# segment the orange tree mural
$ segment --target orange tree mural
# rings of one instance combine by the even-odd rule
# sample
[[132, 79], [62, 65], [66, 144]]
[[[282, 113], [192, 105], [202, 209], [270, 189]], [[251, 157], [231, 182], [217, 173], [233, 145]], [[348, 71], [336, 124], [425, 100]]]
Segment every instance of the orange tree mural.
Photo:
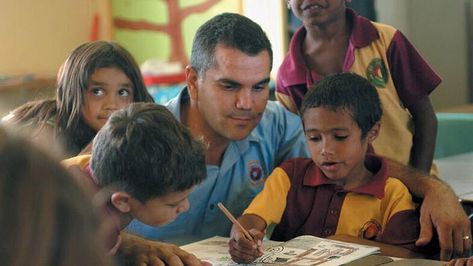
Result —
[[[150, 57], [162, 59], [166, 61], [179, 62], [184, 66], [188, 63], [188, 56], [190, 53], [191, 41], [196, 29], [209, 18], [221, 12], [239, 12], [240, 6], [239, 1], [231, 0], [187, 0], [150, 0], [146, 1], [114, 0], [112, 5], [114, 32], [125, 31], [129, 33], [120, 35], [115, 34], [115, 39], [129, 49], [134, 55], [140, 63]], [[131, 32], [144, 32], [158, 34], [167, 37], [166, 41], [163, 40], [157, 41], [155, 37], [151, 37], [146, 40], [141, 36], [132, 34]], [[138, 45], [135, 38], [142, 38]], [[161, 54], [158, 53], [160, 49], [167, 51], [167, 54], [160, 50]], [[153, 13], [149, 9], [154, 9]], [[139, 51], [149, 51], [144, 53]], [[157, 51], [154, 55], [152, 51]], [[142, 5], [138, 7], [135, 5]]]

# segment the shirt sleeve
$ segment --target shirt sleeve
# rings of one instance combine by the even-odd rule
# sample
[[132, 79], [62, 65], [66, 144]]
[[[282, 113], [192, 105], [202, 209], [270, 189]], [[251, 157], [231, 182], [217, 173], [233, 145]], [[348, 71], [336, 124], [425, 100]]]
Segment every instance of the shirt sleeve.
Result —
[[418, 100], [430, 94], [440, 83], [441, 79], [437, 74], [423, 58], [405, 36], [399, 31], [396, 32], [387, 50], [387, 57], [389, 68], [391, 72], [392, 78], [398, 94], [405, 106], [409, 106], [413, 104]]
[[244, 212], [244, 214], [254, 214], [260, 216], [265, 221], [267, 225], [275, 224], [279, 223], [286, 207], [286, 201], [288, 192], [290, 188], [290, 181], [286, 172], [281, 167], [277, 167], [268, 178], [265, 182], [263, 190], [256, 196]]
[[282, 69], [278, 69], [278, 74], [276, 78], [276, 82], [275, 97], [277, 101], [281, 103], [285, 108], [293, 113], [297, 114], [298, 112], [298, 107], [295, 105], [293, 100], [291, 96], [287, 93], [287, 88], [283, 84], [281, 76], [283, 75], [283, 73]]
[[420, 226], [419, 217], [416, 211], [416, 208], [411, 195], [406, 187], [398, 180], [393, 178], [389, 178], [386, 183], [385, 194], [383, 201], [382, 207], [384, 214], [384, 226], [381, 234], [377, 237], [376, 241], [393, 245], [401, 246], [415, 251], [415, 243], [420, 232]]

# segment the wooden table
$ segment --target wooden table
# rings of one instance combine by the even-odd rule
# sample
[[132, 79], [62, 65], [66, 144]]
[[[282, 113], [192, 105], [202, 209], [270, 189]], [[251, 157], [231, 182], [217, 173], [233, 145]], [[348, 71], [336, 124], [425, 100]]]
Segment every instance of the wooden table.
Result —
[[[393, 265], [432, 266], [437, 266], [444, 265], [445, 262], [433, 260], [424, 259], [424, 255], [410, 251], [410, 250], [397, 246], [386, 244], [381, 243], [369, 240], [359, 238], [347, 235], [334, 235], [327, 238], [341, 241], [373, 246], [376, 246], [380, 248], [380, 255], [372, 255], [355, 261], [347, 264], [347, 265], [352, 266], [380, 265], [378, 264], [386, 265]], [[380, 260], [379, 256], [383, 256], [391, 258], [393, 260], [390, 262], [379, 262]]]
[[403, 258], [424, 258], [423, 254], [416, 253], [405, 248], [400, 247], [369, 240], [357, 238], [357, 237], [346, 235], [333, 235], [326, 238], [336, 240], [347, 242], [359, 244], [380, 247], [380, 255], [392, 257]]

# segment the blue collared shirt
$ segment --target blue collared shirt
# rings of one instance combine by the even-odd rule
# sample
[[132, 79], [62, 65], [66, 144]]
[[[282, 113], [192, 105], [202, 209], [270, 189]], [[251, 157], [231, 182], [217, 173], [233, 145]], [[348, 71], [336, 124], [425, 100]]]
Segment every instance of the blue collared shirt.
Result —
[[[299, 117], [289, 112], [278, 103], [273, 101], [269, 101], [260, 122], [247, 138], [243, 140], [230, 142], [224, 153], [221, 166], [207, 165], [207, 178], [193, 190], [189, 197], [190, 207], [188, 211], [179, 215], [175, 221], [163, 227], [153, 227], [145, 225], [135, 220], [127, 227], [127, 231], [152, 239], [157, 239], [182, 244], [210, 237], [215, 235], [228, 236], [231, 228], [231, 223], [217, 207], [217, 202], [222, 202], [235, 217], [240, 216], [251, 201], [262, 189], [265, 180], [275, 167], [287, 159], [297, 157], [309, 157], [303, 133], [301, 121]], [[167, 107], [179, 121], [181, 102], [189, 99], [186, 88], [179, 95], [167, 103]]]

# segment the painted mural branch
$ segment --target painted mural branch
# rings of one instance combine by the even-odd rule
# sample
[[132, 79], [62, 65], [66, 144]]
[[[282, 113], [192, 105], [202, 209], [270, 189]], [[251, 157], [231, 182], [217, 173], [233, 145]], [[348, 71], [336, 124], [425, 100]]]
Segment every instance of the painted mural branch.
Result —
[[184, 66], [189, 62], [185, 52], [182, 32], [182, 23], [188, 16], [206, 11], [222, 0], [208, 0], [196, 5], [184, 8], [179, 8], [179, 1], [173, 0], [162, 0], [166, 2], [167, 10], [169, 19], [167, 23], [158, 24], [143, 20], [133, 20], [121, 18], [114, 18], [114, 27], [119, 29], [138, 30], [144, 30], [164, 33], [169, 35], [171, 43], [171, 53], [169, 61], [178, 61]]

